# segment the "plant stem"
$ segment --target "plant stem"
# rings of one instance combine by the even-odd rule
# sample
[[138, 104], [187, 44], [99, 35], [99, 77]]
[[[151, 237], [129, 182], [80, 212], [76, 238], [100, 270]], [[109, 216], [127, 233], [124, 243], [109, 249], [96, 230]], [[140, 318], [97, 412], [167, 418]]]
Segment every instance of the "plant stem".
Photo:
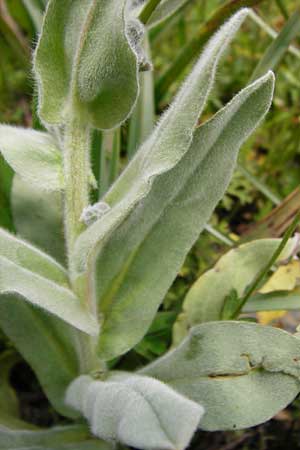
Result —
[[[70, 120], [65, 129], [64, 152], [65, 197], [65, 231], [70, 267], [70, 260], [73, 248], [77, 237], [85, 228], [84, 223], [80, 221], [83, 209], [89, 205], [89, 181], [91, 172], [90, 161], [91, 132], [89, 127], [79, 117]], [[88, 373], [94, 370], [98, 367], [98, 360], [95, 353], [96, 346], [93, 338], [81, 332], [76, 334], [77, 338], [76, 346], [80, 362], [80, 369], [81, 373]], [[73, 286], [75, 293], [81, 298], [80, 292]], [[87, 303], [87, 299], [83, 297], [82, 301]]]
[[162, 0], [149, 0], [144, 7], [140, 14], [139, 19], [144, 25], [146, 25], [152, 14], [161, 1]]
[[238, 10], [243, 7], [252, 7], [266, 0], [230, 0], [215, 10], [208, 21], [201, 26], [198, 32], [182, 50], [174, 61], [163, 75], [159, 79], [156, 85], [156, 95], [157, 101], [160, 101], [174, 81], [180, 76], [187, 66], [198, 54], [201, 49], [213, 34], [224, 22], [227, 19]]
[[256, 291], [260, 284], [268, 273], [277, 260], [281, 253], [285, 247], [288, 241], [293, 234], [297, 227], [300, 220], [300, 210], [295, 217], [293, 221], [285, 233], [278, 247], [268, 262], [265, 267], [257, 276], [246, 291], [245, 295], [240, 302], [237, 310], [234, 315], [234, 317], [237, 317], [252, 294]]
[[89, 205], [89, 187], [90, 165], [90, 131], [88, 126], [82, 124], [80, 120], [73, 119], [67, 124], [65, 133], [64, 152], [65, 198], [65, 231], [69, 258], [73, 249], [75, 241], [79, 234], [84, 230], [85, 226], [80, 220], [83, 209]]

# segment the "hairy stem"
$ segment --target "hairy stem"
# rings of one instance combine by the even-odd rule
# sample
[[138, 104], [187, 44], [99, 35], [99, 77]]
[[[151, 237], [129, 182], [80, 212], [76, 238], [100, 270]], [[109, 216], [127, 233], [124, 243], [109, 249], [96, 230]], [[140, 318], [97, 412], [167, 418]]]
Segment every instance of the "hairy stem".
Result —
[[[65, 196], [65, 233], [67, 244], [69, 262], [75, 242], [80, 233], [84, 230], [85, 226], [80, 219], [83, 209], [89, 205], [89, 180], [91, 171], [90, 166], [90, 152], [91, 136], [90, 129], [79, 117], [70, 121], [67, 125], [65, 130], [64, 151]], [[76, 333], [77, 339], [76, 345], [80, 363], [80, 369], [81, 373], [88, 373], [98, 368], [98, 361], [95, 351], [96, 347], [95, 343], [91, 337], [83, 333]], [[73, 286], [76, 294], [81, 298], [80, 292]], [[87, 299], [84, 298], [81, 300], [87, 304]]]
[[160, 101], [174, 81], [180, 76], [187, 66], [198, 54], [201, 49], [218, 28], [234, 13], [242, 7], [251, 7], [263, 2], [265, 0], [229, 0], [214, 11], [209, 20], [202, 25], [196, 34], [181, 51], [175, 60], [158, 80], [156, 87], [156, 97], [158, 101]]
[[64, 164], [65, 186], [65, 231], [69, 258], [74, 246], [76, 239], [80, 233], [84, 230], [85, 226], [80, 220], [83, 209], [89, 205], [89, 194], [90, 158], [89, 154], [90, 150], [90, 132], [89, 127], [82, 124], [80, 120], [71, 120], [66, 127], [64, 146]]

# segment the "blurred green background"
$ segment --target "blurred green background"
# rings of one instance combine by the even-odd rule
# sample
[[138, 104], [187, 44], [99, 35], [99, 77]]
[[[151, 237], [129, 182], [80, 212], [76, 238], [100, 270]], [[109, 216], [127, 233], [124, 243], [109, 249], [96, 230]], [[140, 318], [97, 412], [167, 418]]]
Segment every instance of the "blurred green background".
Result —
[[[201, 121], [208, 119], [248, 83], [263, 56], [272, 43], [276, 33], [287, 29], [286, 24], [295, 16], [296, 31], [292, 37], [284, 34], [271, 55], [270, 65], [274, 65], [273, 59], [281, 48], [282, 53], [274, 68], [277, 80], [274, 101], [266, 120], [242, 148], [239, 164], [227, 193], [215, 212], [208, 229], [203, 233], [188, 256], [184, 266], [167, 296], [163, 306], [146, 338], [122, 362], [123, 368], [136, 366], [142, 360], [150, 360], [163, 353], [169, 347], [171, 336], [171, 327], [186, 292], [191, 283], [236, 241], [244, 241], [254, 236], [280, 236], [300, 207], [300, 194], [298, 189], [300, 179], [300, 0], [265, 0], [259, 2], [253, 9], [254, 14], [248, 18], [219, 68], [216, 85]], [[28, 127], [41, 128], [36, 112], [35, 83], [32, 74], [31, 57], [40, 27], [42, 11], [47, 1], [41, 0], [0, 0], [0, 122]], [[190, 0], [179, 12], [165, 23], [150, 30], [149, 37], [154, 69], [153, 74], [157, 89], [155, 109], [158, 116], [166, 107], [201, 50], [199, 46], [194, 52], [190, 63], [185, 65], [163, 95], [159, 86], [168, 69], [182, 52], [207, 24], [215, 10], [227, 3], [222, 0]], [[266, 433], [276, 434], [275, 426], [269, 424], [255, 431], [254, 447], [247, 437], [247, 433], [220, 434], [208, 438], [204, 432], [195, 443], [196, 448], [223, 449], [240, 448], [279, 448], [291, 421], [296, 431], [300, 409], [295, 401], [290, 413], [280, 419], [284, 425], [279, 425], [280, 435], [276, 435], [277, 447], [266, 440]], [[0, 156], [0, 226], [14, 231], [10, 208], [10, 193], [12, 172]], [[22, 365], [24, 376], [16, 381], [20, 392], [31, 391], [37, 396], [36, 410], [33, 402], [25, 402], [29, 421], [36, 414], [41, 415], [40, 404], [43, 398], [36, 381], [27, 367]], [[130, 124], [122, 126], [122, 139], [119, 169], [128, 161], [127, 146]], [[57, 419], [47, 403], [44, 417], [35, 421], [44, 424], [54, 423]], [[11, 344], [3, 337], [0, 341], [0, 350], [11, 348]], [[289, 448], [300, 448], [299, 432], [295, 439]], [[113, 158], [112, 152], [108, 150], [107, 159]], [[228, 446], [228, 442], [236, 442], [235, 446]], [[293, 46], [287, 48], [287, 41]], [[277, 207], [275, 214], [269, 215]]]

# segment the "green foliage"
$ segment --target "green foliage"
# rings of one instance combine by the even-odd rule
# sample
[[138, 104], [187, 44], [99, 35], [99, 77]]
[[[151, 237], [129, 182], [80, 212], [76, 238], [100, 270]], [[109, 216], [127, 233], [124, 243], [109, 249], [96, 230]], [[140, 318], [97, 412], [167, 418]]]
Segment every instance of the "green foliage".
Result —
[[[268, 76], [243, 93], [206, 128], [200, 128], [193, 134], [198, 116], [212, 82], [212, 72], [228, 38], [243, 19], [240, 13], [233, 21], [228, 23], [211, 44], [178, 95], [175, 101], [152, 135], [103, 200], [112, 208], [105, 216], [105, 220], [99, 220], [78, 238], [72, 258], [74, 282], [87, 292], [88, 288], [81, 285], [91, 282], [90, 276], [95, 286], [91, 292], [93, 303], [99, 302], [99, 311], [103, 316], [99, 345], [101, 358], [109, 360], [127, 351], [142, 338], [154, 317], [158, 307], [180, 268], [187, 251], [193, 244], [227, 186], [236, 158], [238, 146], [265, 113], [272, 90], [272, 77]], [[238, 112], [247, 115], [247, 103], [255, 102], [259, 96], [261, 102], [255, 115], [240, 128], [242, 135], [237, 134], [231, 145], [220, 146], [222, 127], [231, 126], [231, 117]], [[143, 289], [133, 284], [131, 280], [141, 278], [140, 269], [148, 266], [147, 273], [143, 274]], [[157, 265], [157, 255], [149, 249], [159, 248], [166, 262], [165, 266]], [[126, 317], [139, 318], [140, 308], [143, 308], [143, 321], [139, 321], [133, 329]], [[199, 144], [202, 140], [209, 145], [199, 152]], [[201, 188], [196, 182], [186, 183], [194, 177], [201, 183]], [[125, 241], [121, 249], [119, 243], [121, 235]], [[209, 173], [215, 173], [216, 178], [212, 179]], [[208, 191], [211, 195], [204, 201]], [[175, 236], [173, 241], [166, 236]], [[230, 156], [224, 151], [228, 148]]]
[[[14, 406], [15, 394], [9, 390], [8, 375], [11, 365], [0, 376], [3, 380], [0, 402], [11, 398], [12, 404], [0, 418], [0, 447], [7, 448], [106, 450], [116, 442], [140, 448], [185, 449], [198, 427], [209, 430], [242, 428], [263, 422], [287, 405], [299, 392], [299, 338], [279, 330], [247, 323], [223, 320], [238, 316], [250, 286], [257, 288], [255, 283], [278, 248], [278, 240], [257, 241], [224, 256], [219, 264], [225, 269], [211, 277], [204, 293], [197, 294], [176, 323], [182, 338], [193, 324], [211, 320], [209, 315], [197, 316], [197, 305], [207, 304], [219, 322], [204, 323], [191, 329], [188, 337], [176, 348], [134, 374], [123, 367], [135, 368], [143, 360], [163, 355], [168, 346], [159, 337], [169, 334], [176, 317], [176, 311], [157, 311], [171, 303], [168, 291], [179, 272], [185, 274], [184, 260], [224, 194], [233, 173], [240, 147], [263, 119], [271, 104], [275, 77], [269, 72], [242, 90], [229, 101], [229, 95], [218, 102], [214, 93], [209, 108], [209, 118], [215, 108], [220, 111], [199, 126], [199, 120], [211, 92], [219, 62], [247, 15], [249, 10], [238, 11], [211, 39], [170, 106], [153, 130], [154, 117], [153, 74], [137, 72], [151, 69], [147, 30], [151, 28], [150, 39], [172, 20], [186, 2], [173, 0], [124, 3], [116, 0], [70, 0], [63, 2], [49, 0], [34, 57], [34, 70], [38, 91], [38, 112], [47, 132], [0, 126], [0, 151], [15, 174], [11, 196], [13, 218], [18, 237], [4, 230], [0, 231], [0, 327], [34, 371], [46, 395], [58, 414], [85, 424], [45, 430], [30, 430], [20, 419]], [[40, 14], [46, 2], [23, 1], [37, 31], [40, 26]], [[204, 23], [204, 43], [232, 11], [220, 8], [212, 29]], [[292, 238], [279, 259], [289, 257], [296, 249]], [[99, 165], [95, 178], [91, 173], [91, 153]], [[130, 162], [120, 175], [124, 150]], [[9, 180], [4, 192], [8, 200], [12, 175], [6, 172]], [[28, 46], [16, 33], [16, 48]], [[134, 110], [130, 126], [119, 127]]]
[[63, 264], [65, 264], [65, 245], [63, 233], [63, 215], [62, 194], [58, 191], [46, 191], [37, 189], [32, 183], [26, 183], [20, 176], [15, 175], [13, 181], [11, 196], [11, 205], [14, 225], [16, 230], [20, 237], [29, 241], [43, 250]]
[[299, 367], [300, 343], [299, 339], [279, 329], [248, 323], [229, 321], [210, 322], [194, 327], [180, 346], [140, 371], [139, 373], [154, 377], [166, 383], [182, 394], [204, 406], [205, 414], [200, 424], [200, 428], [211, 431], [215, 430], [238, 429], [254, 426], [267, 420], [293, 400], [300, 390]]
[[0, 441], [3, 450], [15, 450], [24, 449], [24, 445], [28, 448], [33, 448], [36, 450], [70, 450], [74, 449], [81, 450], [109, 450], [112, 448], [109, 444], [96, 440], [90, 439], [89, 431], [87, 427], [80, 425], [75, 426], [58, 427], [50, 430], [45, 430], [29, 431], [20, 429], [18, 430], [13, 430], [8, 427], [0, 427]]
[[[92, 433], [97, 436], [108, 441], [117, 441], [133, 447], [149, 449], [158, 448], [174, 450], [186, 448], [204, 412], [202, 407], [182, 396], [163, 383], [151, 378], [123, 372], [113, 372], [106, 381], [94, 380], [88, 376], [82, 376], [72, 383], [67, 392], [66, 401], [85, 416], [91, 425]], [[174, 409], [177, 414], [169, 414]]]
[[300, 22], [300, 9], [298, 8], [290, 18], [285, 25], [281, 32], [271, 45], [267, 50], [263, 57], [260, 61], [258, 65], [255, 69], [252, 75], [251, 79], [254, 80], [260, 76], [268, 70], [276, 68], [281, 59], [286, 51], [292, 40], [299, 34]]
[[0, 130], [0, 150], [7, 163], [9, 164], [16, 174], [29, 183], [35, 185], [41, 189], [52, 191], [63, 189], [63, 179], [62, 156], [56, 145], [54, 140], [49, 134], [23, 129], [19, 129], [12, 127], [1, 125]]
[[[262, 270], [271, 258], [280, 243], [279, 239], [262, 239], [242, 245], [230, 251], [223, 256], [212, 269], [208, 271], [197, 280], [188, 292], [183, 303], [183, 310], [174, 326], [174, 338], [175, 344], [179, 343], [185, 335], [190, 327], [200, 323], [224, 319], [224, 314], [228, 314], [228, 307], [232, 313], [237, 307], [239, 298], [243, 296], [248, 286]], [[295, 243], [292, 239], [280, 256], [279, 260], [286, 260], [293, 252], [295, 248]]]
[[35, 54], [35, 70], [38, 81], [40, 99], [39, 114], [46, 123], [58, 125], [72, 120], [74, 114], [79, 114], [81, 120], [92, 124], [95, 128], [106, 129], [112, 128], [125, 120], [131, 111], [136, 101], [138, 94], [138, 62], [136, 53], [127, 35], [127, 26], [124, 14], [124, 0], [88, 0], [64, 1], [50, 0], [48, 6], [41, 35]]

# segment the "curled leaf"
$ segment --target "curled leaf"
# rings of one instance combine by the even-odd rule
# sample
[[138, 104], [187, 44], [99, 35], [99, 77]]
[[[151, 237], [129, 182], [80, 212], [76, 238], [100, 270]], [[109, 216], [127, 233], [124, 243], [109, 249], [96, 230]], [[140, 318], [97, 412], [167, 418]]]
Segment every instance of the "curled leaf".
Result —
[[203, 414], [203, 408], [196, 403], [185, 398], [164, 384], [148, 377], [123, 373], [115, 373], [105, 381], [99, 381], [87, 376], [81, 376], [72, 383], [67, 391], [66, 403], [82, 413], [89, 422], [93, 433], [103, 439], [109, 441], [117, 441], [130, 446], [143, 449], [181, 450], [186, 448]]

